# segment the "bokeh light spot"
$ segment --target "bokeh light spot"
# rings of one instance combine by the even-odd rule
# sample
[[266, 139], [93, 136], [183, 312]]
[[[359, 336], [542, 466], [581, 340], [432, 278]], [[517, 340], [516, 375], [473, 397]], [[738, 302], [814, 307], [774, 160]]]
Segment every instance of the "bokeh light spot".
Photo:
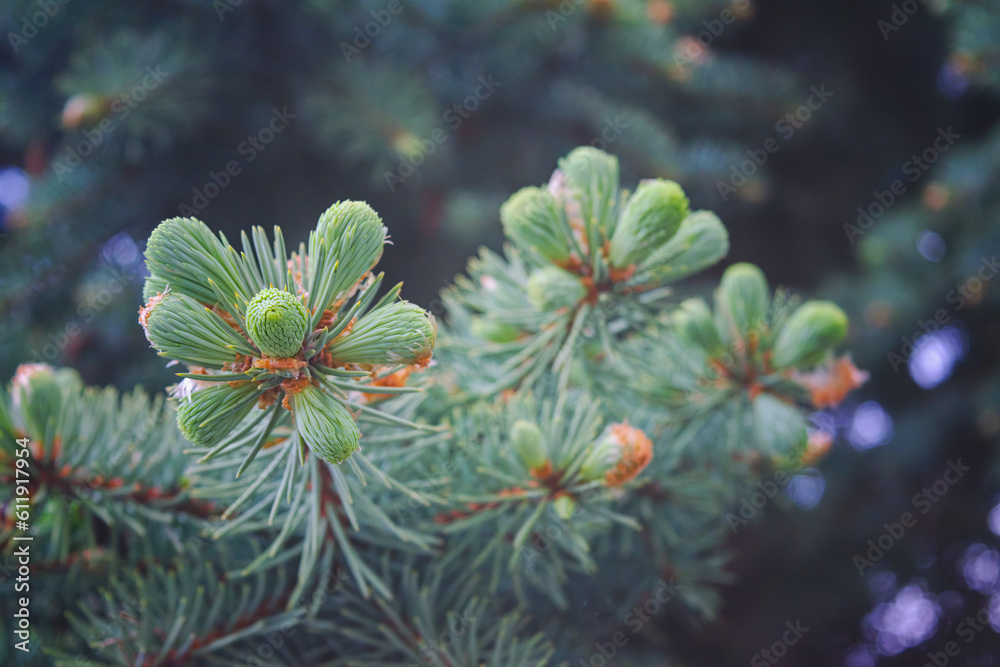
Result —
[[893, 427], [892, 420], [883, 408], [877, 402], [868, 401], [859, 405], [854, 413], [848, 434], [848, 438], [854, 448], [860, 450], [864, 450], [884, 444], [890, 440], [893, 434]]
[[923, 388], [928, 389], [935, 387], [945, 380], [952, 372], [956, 363], [965, 356], [966, 349], [965, 340], [961, 331], [953, 326], [947, 326], [939, 331], [927, 334], [918, 339], [908, 362], [908, 368], [911, 376], [916, 383]]

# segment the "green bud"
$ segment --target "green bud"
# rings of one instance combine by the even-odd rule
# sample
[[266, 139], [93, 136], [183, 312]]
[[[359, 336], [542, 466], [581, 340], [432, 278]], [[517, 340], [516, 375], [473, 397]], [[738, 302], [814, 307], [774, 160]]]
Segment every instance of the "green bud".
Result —
[[296, 428], [312, 451], [322, 460], [334, 464], [340, 464], [347, 460], [359, 447], [360, 432], [350, 412], [338, 401], [317, 387], [311, 385], [292, 396], [292, 405]]
[[680, 337], [693, 343], [705, 350], [708, 354], [712, 354], [719, 350], [722, 346], [711, 311], [703, 300], [699, 298], [690, 298], [681, 303], [678, 308], [671, 316], [671, 322], [674, 329]]
[[140, 311], [139, 320], [151, 345], [162, 355], [195, 366], [219, 369], [225, 364], [236, 360], [237, 352], [253, 357], [256, 353], [246, 340], [241, 336], [217, 314], [191, 298], [167, 293], [154, 295]]
[[683, 219], [678, 230], [668, 241], [657, 248], [638, 266], [633, 279], [637, 282], [647, 284], [666, 284], [680, 279], [714, 264], [727, 254], [729, 249], [728, 233], [719, 218], [712, 211], [695, 211]]
[[381, 257], [386, 239], [386, 229], [380, 217], [367, 203], [358, 201], [343, 201], [336, 203], [320, 216], [315, 233], [310, 236], [309, 256], [311, 262], [319, 262], [322, 253], [322, 273], [310, 288], [310, 308], [326, 309], [339, 299], [343, 299], [378, 262]]
[[620, 486], [632, 480], [647, 467], [653, 457], [653, 444], [650, 438], [641, 430], [624, 423], [615, 423], [607, 426], [604, 431], [592, 445], [581, 466], [580, 471], [581, 478], [587, 482], [603, 478], [607, 486], [612, 487]]
[[549, 266], [534, 271], [528, 279], [527, 288], [528, 299], [537, 309], [544, 312], [573, 307], [587, 296], [587, 290], [579, 276], [554, 266]]
[[562, 263], [569, 258], [570, 252], [559, 215], [555, 198], [546, 189], [535, 187], [527, 187], [518, 191], [503, 204], [500, 210], [500, 216], [506, 236], [520, 246], [533, 252], [547, 260], [556, 263]]
[[559, 159], [559, 167], [565, 175], [568, 185], [573, 188], [585, 191], [596, 186], [616, 194], [619, 186], [619, 165], [616, 157], [596, 148], [583, 146], [576, 148], [563, 158]]
[[594, 222], [606, 231], [610, 231], [615, 222], [612, 215], [619, 192], [619, 165], [616, 157], [592, 147], [579, 147], [570, 152], [567, 156], [559, 160], [559, 167], [565, 177], [566, 185], [572, 196], [580, 201], [584, 224], [588, 227]]
[[584, 480], [589, 481], [603, 478], [612, 467], [621, 460], [625, 451], [625, 442], [620, 433], [611, 427], [607, 427], [599, 436], [592, 445], [580, 468], [580, 475]]
[[477, 317], [472, 318], [470, 326], [471, 331], [477, 337], [495, 343], [504, 343], [511, 342], [518, 339], [522, 332], [520, 328], [514, 325], [496, 320], [488, 317]]
[[510, 437], [514, 449], [522, 463], [529, 469], [540, 468], [548, 461], [548, 457], [544, 437], [540, 429], [536, 424], [523, 420], [518, 420], [512, 425]]
[[798, 367], [811, 367], [822, 359], [828, 351], [840, 342], [846, 335], [848, 327], [848, 319], [843, 310], [830, 301], [809, 301], [795, 310], [784, 323], [774, 343], [772, 361], [775, 368]]
[[[203, 222], [193, 218], [171, 218], [160, 223], [151, 233], [145, 251], [146, 263], [152, 279], [160, 281], [155, 287], [168, 284], [175, 293], [183, 294], [205, 304], [215, 304], [219, 299], [209, 282], [214, 282], [225, 296], [235, 302], [239, 298], [246, 298], [256, 290], [235, 274], [234, 267], [239, 258], [231, 247], [215, 236]], [[231, 310], [231, 303], [224, 306]], [[156, 293], [143, 297], [149, 298]]]
[[268, 288], [258, 293], [249, 303], [246, 314], [247, 334], [265, 356], [277, 358], [291, 357], [299, 351], [308, 327], [309, 318], [306, 309], [295, 295], [277, 288]]
[[766, 317], [770, 294], [768, 284], [761, 270], [753, 264], [739, 263], [731, 266], [724, 272], [720, 285], [716, 293], [716, 315], [719, 331], [727, 343], [738, 340], [747, 340], [751, 334], [760, 332], [767, 326]]
[[55, 369], [47, 364], [23, 364], [17, 367], [12, 383], [12, 396], [14, 408], [20, 411], [26, 429], [31, 439], [44, 440], [48, 426], [56, 427], [62, 407], [63, 396]]
[[436, 324], [433, 317], [417, 305], [404, 301], [399, 301], [384, 306], [362, 317], [347, 335], [337, 338], [328, 349], [338, 362], [367, 364], [405, 364], [424, 363], [430, 359], [436, 338]]
[[805, 446], [807, 441], [806, 421], [797, 409], [771, 394], [764, 393], [753, 399], [753, 410], [756, 440], [763, 451], [784, 455], [796, 452]]
[[211, 447], [221, 442], [234, 431], [252, 410], [260, 394], [256, 386], [251, 381], [236, 387], [223, 383], [193, 392], [188, 398], [180, 401], [177, 412], [178, 425], [185, 438], [195, 445], [202, 447]]
[[660, 179], [642, 181], [624, 207], [610, 242], [609, 260], [612, 266], [626, 268], [642, 261], [674, 235], [688, 213], [688, 200], [680, 186], [676, 182]]

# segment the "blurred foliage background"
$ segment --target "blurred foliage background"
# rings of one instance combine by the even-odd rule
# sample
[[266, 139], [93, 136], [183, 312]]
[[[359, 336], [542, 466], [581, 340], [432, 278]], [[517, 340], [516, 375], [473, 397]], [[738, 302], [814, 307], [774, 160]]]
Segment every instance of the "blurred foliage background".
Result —
[[[8, 378], [23, 360], [73, 366], [91, 383], [159, 390], [174, 380], [137, 327], [144, 240], [160, 219], [190, 214], [231, 235], [252, 224], [280, 224], [291, 243], [302, 240], [320, 212], [336, 199], [364, 199], [383, 215], [393, 239], [383, 261], [389, 280], [406, 280], [407, 297], [442, 315], [436, 295], [479, 245], [500, 246], [499, 204], [519, 186], [544, 183], [555, 160], [576, 145], [593, 145], [620, 156], [624, 182], [657, 175], [679, 181], [696, 207], [716, 210], [731, 232], [731, 256], [705, 278], [706, 290], [731, 261], [755, 261], [772, 280], [810, 297], [834, 298], [852, 315], [849, 347], [872, 379], [835, 413], [835, 445], [804, 482], [788, 488], [731, 539], [738, 583], [721, 591], [725, 601], [718, 623], [697, 627], [665, 614], [643, 641], [669, 636], [691, 665], [768, 664], [788, 622], [810, 628], [779, 660], [785, 665], [918, 665], [954, 641], [961, 651], [947, 664], [1000, 665], [1000, 477], [996, 456], [1000, 419], [998, 251], [1000, 239], [1000, 3], [990, 0], [812, 3], [783, 0], [482, 0], [385, 0], [282, 3], [277, 0], [163, 0], [147, 3], [6, 0], [0, 13], [4, 43], [0, 51], [0, 376]], [[883, 537], [906, 511], [917, 518], [900, 537]], [[954, 483], [941, 483], [951, 463], [970, 468]], [[610, 662], [640, 660], [641, 646], [629, 646]], [[966, 641], [969, 615], [988, 621]], [[580, 646], [581, 661], [595, 648]]]

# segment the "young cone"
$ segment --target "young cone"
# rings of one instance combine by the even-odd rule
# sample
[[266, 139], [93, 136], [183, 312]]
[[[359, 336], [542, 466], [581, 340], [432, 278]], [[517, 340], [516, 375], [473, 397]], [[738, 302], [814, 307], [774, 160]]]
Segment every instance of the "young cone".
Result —
[[22, 364], [17, 368], [12, 383], [12, 396], [14, 409], [20, 410], [30, 437], [35, 440], [43, 440], [49, 421], [54, 421], [61, 411], [63, 395], [59, 383], [56, 370], [48, 364]]
[[545, 260], [555, 263], [563, 263], [569, 258], [570, 252], [559, 215], [555, 198], [547, 190], [536, 187], [525, 187], [512, 196], [501, 207], [500, 216], [506, 236], [518, 245], [535, 253]]
[[543, 467], [548, 460], [544, 437], [540, 429], [536, 424], [523, 420], [517, 420], [511, 428], [510, 439], [514, 449], [522, 463], [530, 470]]
[[634, 277], [637, 282], [655, 284], [664, 284], [672, 282], [701, 270], [716, 263], [728, 253], [729, 245], [728, 233], [718, 216], [709, 211], [695, 211], [684, 218], [675, 234], [665, 243], [652, 251], [646, 259], [637, 267]]
[[320, 389], [311, 385], [292, 396], [292, 406], [296, 427], [310, 449], [321, 459], [331, 464], [340, 464], [347, 460], [359, 447], [360, 432], [350, 412], [338, 401]]
[[566, 157], [560, 159], [558, 164], [565, 177], [565, 183], [573, 198], [579, 200], [585, 228], [595, 223], [610, 235], [616, 221], [611, 214], [618, 196], [619, 186], [619, 166], [617, 158], [593, 147], [579, 147], [570, 152]]
[[716, 296], [716, 316], [719, 320], [719, 329], [727, 341], [746, 341], [754, 334], [758, 334], [766, 325], [766, 316], [770, 292], [766, 279], [759, 268], [750, 263], [739, 263], [731, 266], [724, 272]]
[[426, 363], [430, 358], [436, 338], [436, 324], [432, 316], [417, 305], [402, 300], [382, 307], [364, 316], [347, 335], [337, 339], [328, 349], [335, 360], [342, 363], [373, 364], [405, 364]]
[[246, 321], [248, 335], [264, 355], [277, 358], [286, 358], [295, 355], [299, 350], [308, 327], [308, 314], [298, 297], [288, 292], [275, 288], [270, 288], [257, 293], [247, 306]]
[[371, 269], [376, 265], [381, 257], [386, 240], [386, 229], [377, 213], [366, 202], [352, 201], [342, 201], [334, 204], [320, 216], [316, 231], [310, 235], [309, 255], [315, 266], [310, 268], [316, 271], [309, 290], [311, 310], [320, 312], [333, 306], [337, 301], [345, 298]]
[[848, 324], [847, 316], [837, 305], [829, 301], [809, 301], [795, 310], [784, 323], [774, 343], [772, 361], [776, 368], [800, 367], [807, 368], [815, 365], [836, 345], [846, 336]]
[[257, 354], [251, 345], [218, 315], [190, 297], [163, 293], [153, 296], [139, 312], [139, 320], [151, 345], [163, 356], [179, 360], [192, 366], [219, 369], [225, 364], [235, 361], [238, 353], [250, 356]]
[[252, 410], [260, 393], [255, 385], [249, 381], [236, 387], [224, 383], [194, 392], [186, 399], [181, 401], [177, 411], [178, 425], [185, 438], [196, 445], [204, 447], [214, 446], [229, 436]]
[[[239, 297], [248, 298], [254, 291], [238, 273], [235, 251], [216, 238], [204, 223], [194, 218], [173, 218], [161, 222], [153, 231], [148, 240], [145, 254], [147, 267], [151, 274], [147, 281], [157, 281], [164, 285], [168, 284], [173, 291], [189, 296], [202, 303], [209, 305], [216, 303], [219, 299], [210, 286], [209, 280], [213, 281], [227, 298], [234, 301]], [[229, 304], [223, 304], [228, 310]]]
[[591, 450], [581, 467], [580, 472], [582, 478], [589, 481], [604, 478], [605, 484], [610, 487], [621, 486], [635, 478], [653, 459], [653, 445], [649, 437], [641, 430], [623, 423], [609, 425], [593, 445]]
[[612, 266], [624, 268], [641, 262], [675, 234], [688, 213], [688, 200], [680, 186], [676, 182], [660, 179], [642, 181], [625, 205], [610, 242], [609, 260]]
[[579, 277], [555, 266], [549, 266], [537, 270], [530, 275], [527, 285], [528, 300], [539, 310], [545, 312], [572, 307], [587, 296], [587, 291]]

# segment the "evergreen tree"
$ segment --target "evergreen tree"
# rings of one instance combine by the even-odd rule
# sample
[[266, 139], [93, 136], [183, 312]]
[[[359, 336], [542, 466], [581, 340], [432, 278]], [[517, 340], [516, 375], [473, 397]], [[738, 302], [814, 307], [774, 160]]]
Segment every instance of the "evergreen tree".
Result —
[[[997, 385], [995, 264], [997, 175], [997, 3], [993, 0], [850, 3], [824, 8], [779, 0], [538, 2], [437, 0], [282, 3], [269, 0], [172, 0], [147, 6], [16, 0], [0, 3], [0, 172], [0, 377], [14, 379], [0, 392], [1, 608], [15, 624], [19, 511], [30, 516], [32, 655], [15, 650], [15, 625], [0, 640], [3, 664], [581, 664], [743, 664], [794, 617], [812, 628], [782, 664], [922, 664], [957, 639], [963, 662], [989, 661], [999, 649], [990, 629], [964, 644], [966, 619], [997, 605]], [[887, 552], [868, 549], [956, 459], [971, 467]], [[850, 356], [832, 354], [847, 325], [835, 302], [850, 315]], [[900, 625], [902, 609], [927, 610], [917, 632]], [[438, 296], [439, 288], [483, 242], [477, 258]], [[827, 83], [833, 103], [802, 107]], [[139, 303], [147, 340], [134, 323]]]
[[[280, 228], [243, 233], [240, 251], [195, 218], [168, 218], [153, 231], [146, 248], [147, 276], [139, 321], [158, 354], [184, 367], [167, 411], [138, 394], [84, 391], [75, 373], [37, 364], [20, 366], [0, 422], [6, 439], [23, 444], [7, 462], [3, 491], [13, 498], [22, 468], [33, 496], [26, 520], [8, 509], [5, 551], [17, 554], [18, 536], [32, 534], [44, 545], [55, 591], [63, 579], [80, 591], [77, 603], [55, 595], [38, 622], [51, 629], [68, 622], [75, 633], [53, 634], [45, 651], [60, 664], [225, 664], [257, 658], [284, 664], [540, 664], [570, 657], [569, 648], [595, 630], [570, 610], [583, 602], [578, 583], [602, 572], [618, 572], [606, 593], [623, 606], [671, 603], [695, 616], [712, 617], [725, 573], [726, 509], [764, 474], [786, 475], [822, 453], [824, 440], [807, 434], [806, 411], [837, 403], [855, 384], [832, 384], [833, 350], [847, 335], [847, 316], [831, 302], [793, 300], [770, 289], [760, 269], [742, 262], [726, 269], [711, 307], [699, 298], [679, 301], [672, 283], [719, 260], [729, 249], [725, 229], [714, 213], [692, 210], [677, 183], [655, 178], [623, 191], [616, 157], [587, 146], [565, 156], [548, 185], [516, 192], [500, 210], [509, 242], [502, 255], [485, 251], [443, 296], [450, 314], [431, 362], [438, 326], [428, 312], [399, 299], [400, 284], [379, 295], [383, 274], [373, 273], [387, 238], [380, 216], [363, 202], [339, 202], [323, 213], [309, 239], [289, 254]], [[122, 446], [131, 446], [116, 469], [96, 472]]]

